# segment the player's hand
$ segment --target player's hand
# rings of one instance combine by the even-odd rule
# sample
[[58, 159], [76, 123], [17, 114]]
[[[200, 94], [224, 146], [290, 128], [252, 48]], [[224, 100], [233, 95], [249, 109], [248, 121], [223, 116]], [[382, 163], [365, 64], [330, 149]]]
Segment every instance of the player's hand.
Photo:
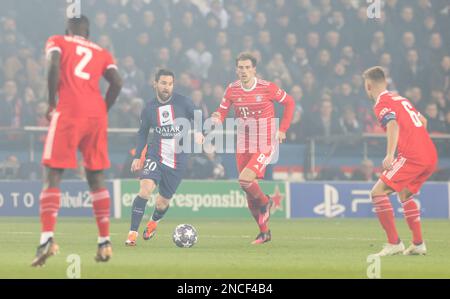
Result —
[[142, 170], [144, 165], [143, 166], [143, 162], [139, 159], [134, 159], [131, 166], [131, 172], [136, 172]]
[[277, 135], [276, 137], [278, 141], [281, 145], [286, 139], [286, 133], [281, 131], [279, 131], [278, 130]]
[[217, 112], [214, 112], [211, 116], [213, 123], [214, 124], [216, 125], [221, 124], [221, 114]]
[[51, 122], [51, 121], [56, 109], [53, 107], [49, 106], [46, 113], [46, 117], [49, 122]]
[[196, 144], [201, 145], [203, 145], [205, 141], [205, 138], [203, 134], [199, 132], [196, 132], [194, 135], [194, 139], [196, 143]]
[[393, 155], [387, 155], [383, 161], [383, 169], [386, 170], [391, 170], [393, 166], [393, 163], [395, 159]]

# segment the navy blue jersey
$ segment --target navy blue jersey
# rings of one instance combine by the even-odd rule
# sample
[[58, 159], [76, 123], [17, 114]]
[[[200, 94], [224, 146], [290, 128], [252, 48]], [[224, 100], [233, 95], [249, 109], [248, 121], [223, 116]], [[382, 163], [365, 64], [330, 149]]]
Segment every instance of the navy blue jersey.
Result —
[[[174, 93], [169, 101], [163, 104], [159, 102], [156, 98], [147, 103], [141, 115], [141, 124], [138, 132], [138, 136], [135, 159], [139, 159], [147, 143], [150, 130], [152, 127], [154, 131], [153, 137], [148, 144], [147, 156], [173, 169], [184, 167], [187, 161], [187, 154], [181, 151], [179, 141], [181, 137], [189, 133], [190, 128], [186, 128], [186, 122], [191, 122], [194, 118], [195, 110], [198, 110], [190, 99], [179, 94]], [[183, 124], [174, 120], [184, 120]]]

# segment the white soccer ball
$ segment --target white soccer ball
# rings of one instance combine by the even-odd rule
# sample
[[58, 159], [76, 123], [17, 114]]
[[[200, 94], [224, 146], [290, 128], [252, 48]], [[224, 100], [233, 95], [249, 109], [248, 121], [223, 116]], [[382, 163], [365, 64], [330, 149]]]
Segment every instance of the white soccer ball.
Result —
[[193, 246], [197, 243], [198, 239], [198, 235], [196, 230], [192, 225], [188, 224], [179, 224], [175, 229], [173, 233], [173, 240], [176, 245], [181, 248], [189, 248]]

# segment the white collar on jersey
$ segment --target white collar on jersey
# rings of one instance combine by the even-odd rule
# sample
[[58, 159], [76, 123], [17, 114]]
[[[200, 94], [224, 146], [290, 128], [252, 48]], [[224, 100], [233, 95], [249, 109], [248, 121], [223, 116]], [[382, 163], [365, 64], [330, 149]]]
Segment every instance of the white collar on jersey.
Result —
[[381, 99], [382, 96], [389, 93], [388, 89], [387, 91], [386, 89], [385, 91], [381, 93], [378, 97], [376, 101], [376, 104], [378, 104], [380, 99]]
[[172, 100], [173, 96], [173, 94], [171, 97], [164, 102], [157, 96], [156, 97], [157, 101], [161, 104], [163, 105], [167, 104]]
[[258, 79], [256, 78], [254, 78], [254, 82], [253, 86], [249, 89], [244, 88], [241, 81], [241, 84], [240, 82], [241, 87], [245, 92], [249, 92], [253, 91], [256, 87], [258, 82]]

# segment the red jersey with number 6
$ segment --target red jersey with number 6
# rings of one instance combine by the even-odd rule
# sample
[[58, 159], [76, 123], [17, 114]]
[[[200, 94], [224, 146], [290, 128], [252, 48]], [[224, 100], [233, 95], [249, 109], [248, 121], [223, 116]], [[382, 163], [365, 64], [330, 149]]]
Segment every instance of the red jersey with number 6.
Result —
[[416, 164], [425, 165], [430, 165], [436, 163], [437, 159], [437, 152], [435, 146], [422, 122], [419, 117], [420, 113], [413, 106], [408, 99], [392, 93], [388, 91], [384, 91], [379, 97], [374, 108], [375, 113], [381, 125], [385, 130], [388, 123], [392, 120], [396, 120], [399, 126], [399, 136], [397, 152], [399, 157], [403, 157]]
[[59, 98], [57, 107], [57, 111], [62, 112], [71, 117], [80, 117], [87, 118], [107, 116], [107, 109], [106, 104], [101, 93], [99, 83], [106, 70], [110, 68], [117, 68], [111, 54], [106, 50], [94, 43], [80, 36], [57, 35], [49, 38], [46, 45], [46, 55], [49, 56], [51, 52], [56, 51], [61, 53], [60, 80], [58, 90], [58, 94]]

